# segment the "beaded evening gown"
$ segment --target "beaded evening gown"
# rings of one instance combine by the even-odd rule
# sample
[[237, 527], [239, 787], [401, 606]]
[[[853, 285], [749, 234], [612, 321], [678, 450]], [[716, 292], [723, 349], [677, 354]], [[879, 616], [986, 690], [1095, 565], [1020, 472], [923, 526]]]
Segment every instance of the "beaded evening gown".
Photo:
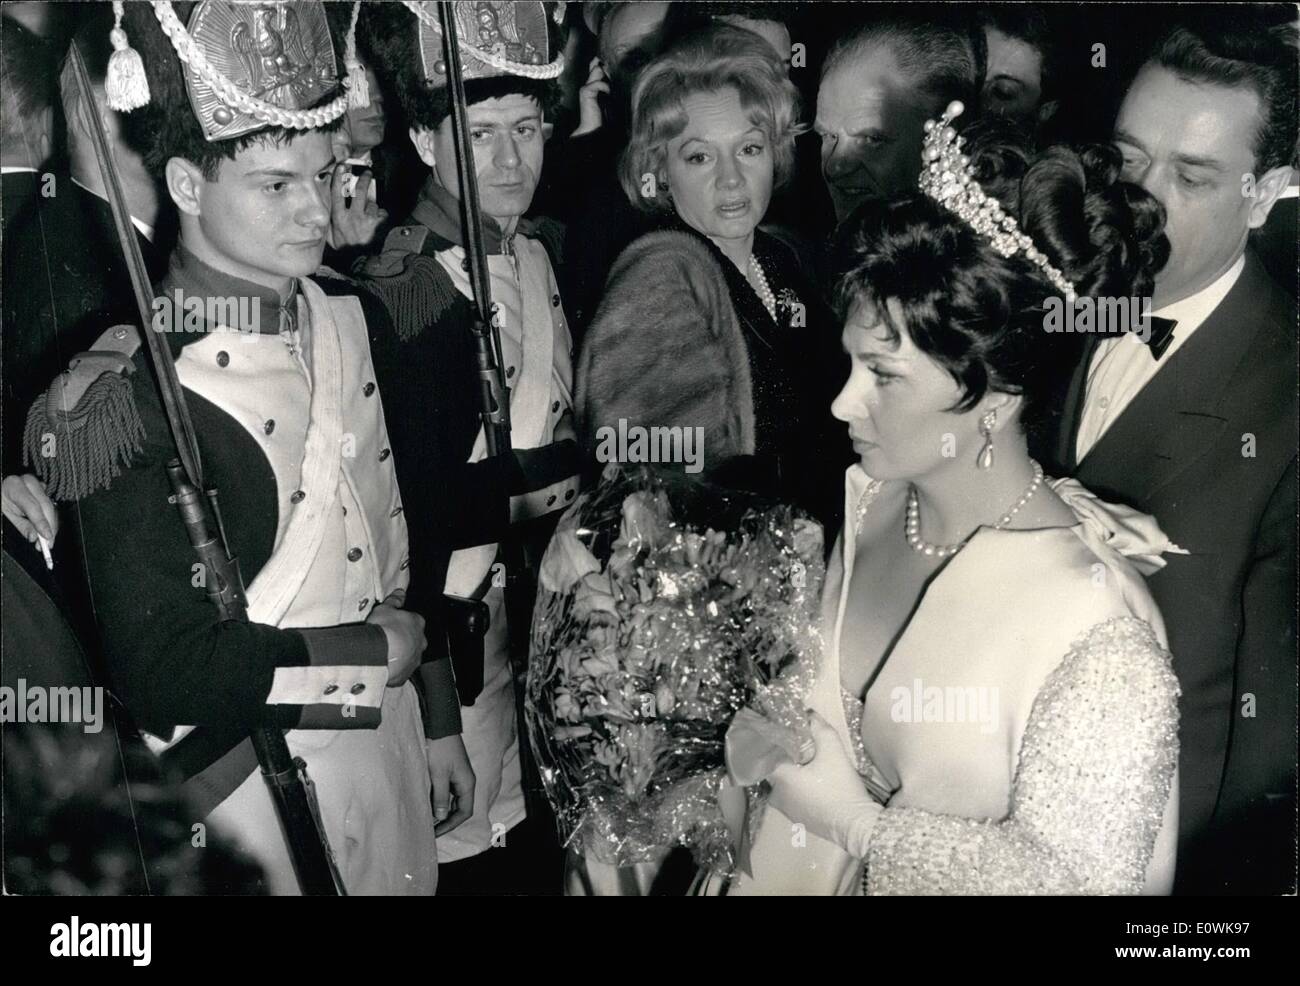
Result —
[[[832, 725], [857, 765], [865, 786], [887, 805], [877, 819], [865, 860], [854, 859], [768, 807], [753, 825], [751, 872], [738, 874], [728, 891], [734, 894], [1121, 894], [1166, 892], [1172, 881], [1176, 828], [1177, 696], [1161, 619], [1133, 563], [1158, 567], [1159, 552], [1174, 549], [1148, 517], [1100, 502], [1071, 479], [1051, 483], [1080, 520], [1075, 526], [1025, 530], [982, 529], [933, 579], [861, 701], [841, 688], [839, 654], [853, 644], [842, 637], [857, 538], [841, 535], [830, 562], [822, 609], [828, 650], [808, 704]], [[847, 472], [845, 512], [851, 526], [858, 506], [867, 509], [883, 487], [855, 465]]]

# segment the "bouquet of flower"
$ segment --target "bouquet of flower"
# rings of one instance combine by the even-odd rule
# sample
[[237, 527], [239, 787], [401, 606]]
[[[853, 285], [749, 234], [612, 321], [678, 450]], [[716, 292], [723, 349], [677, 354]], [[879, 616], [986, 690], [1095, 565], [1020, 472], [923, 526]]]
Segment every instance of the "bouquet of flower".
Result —
[[596, 487], [579, 498], [561, 520], [540, 566], [526, 704], [529, 727], [551, 803], [567, 844], [605, 863], [623, 866], [650, 860], [668, 846], [690, 846], [699, 864], [729, 875], [734, 863], [732, 841], [716, 799], [725, 774], [722, 740], [734, 715], [746, 705], [800, 730], [804, 697], [816, 670], [816, 607], [824, 570], [821, 526], [793, 509], [748, 494], [721, 490], [677, 472], [611, 464]]

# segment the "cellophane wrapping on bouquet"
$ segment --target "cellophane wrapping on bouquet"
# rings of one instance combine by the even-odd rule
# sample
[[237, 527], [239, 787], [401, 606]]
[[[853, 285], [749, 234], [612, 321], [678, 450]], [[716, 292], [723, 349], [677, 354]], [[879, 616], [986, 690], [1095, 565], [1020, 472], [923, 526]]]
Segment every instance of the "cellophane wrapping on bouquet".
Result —
[[596, 487], [581, 496], [561, 519], [540, 566], [526, 704], [529, 726], [547, 792], [567, 845], [603, 863], [623, 866], [652, 860], [667, 847], [690, 846], [699, 865], [730, 876], [736, 851], [717, 800], [725, 776], [724, 735], [735, 713], [747, 705], [796, 731], [805, 730], [804, 701], [815, 671], [819, 641], [815, 621], [824, 568], [822, 527], [795, 508], [716, 486], [668, 469], [610, 464]]

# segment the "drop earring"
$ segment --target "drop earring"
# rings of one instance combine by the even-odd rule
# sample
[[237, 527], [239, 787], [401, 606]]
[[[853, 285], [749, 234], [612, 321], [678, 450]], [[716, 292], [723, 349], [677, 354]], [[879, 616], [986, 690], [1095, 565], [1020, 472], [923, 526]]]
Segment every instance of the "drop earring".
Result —
[[977, 458], [977, 467], [983, 470], [992, 468], [994, 461], [994, 445], [992, 435], [992, 431], [996, 423], [996, 410], [991, 410], [981, 417], [979, 428], [981, 434], [985, 440]]

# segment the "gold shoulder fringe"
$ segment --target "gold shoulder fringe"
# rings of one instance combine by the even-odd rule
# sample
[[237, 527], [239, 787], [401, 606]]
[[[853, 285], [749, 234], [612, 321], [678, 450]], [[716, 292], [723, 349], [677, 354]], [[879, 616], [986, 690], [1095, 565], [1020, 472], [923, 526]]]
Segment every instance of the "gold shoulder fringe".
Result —
[[132, 456], [141, 451], [145, 430], [134, 399], [131, 381], [122, 372], [104, 371], [93, 380], [73, 407], [66, 407], [65, 390], [72, 381], [72, 370], [59, 376], [45, 393], [35, 401], [29, 412], [24, 433], [24, 460], [35, 469], [53, 499], [67, 501], [82, 499], [99, 489], [105, 488], [130, 465]]
[[421, 254], [409, 254], [404, 257], [401, 272], [390, 276], [366, 276], [362, 282], [383, 302], [393, 320], [398, 336], [404, 342], [414, 339], [439, 320], [462, 297], [449, 276], [436, 259]]

